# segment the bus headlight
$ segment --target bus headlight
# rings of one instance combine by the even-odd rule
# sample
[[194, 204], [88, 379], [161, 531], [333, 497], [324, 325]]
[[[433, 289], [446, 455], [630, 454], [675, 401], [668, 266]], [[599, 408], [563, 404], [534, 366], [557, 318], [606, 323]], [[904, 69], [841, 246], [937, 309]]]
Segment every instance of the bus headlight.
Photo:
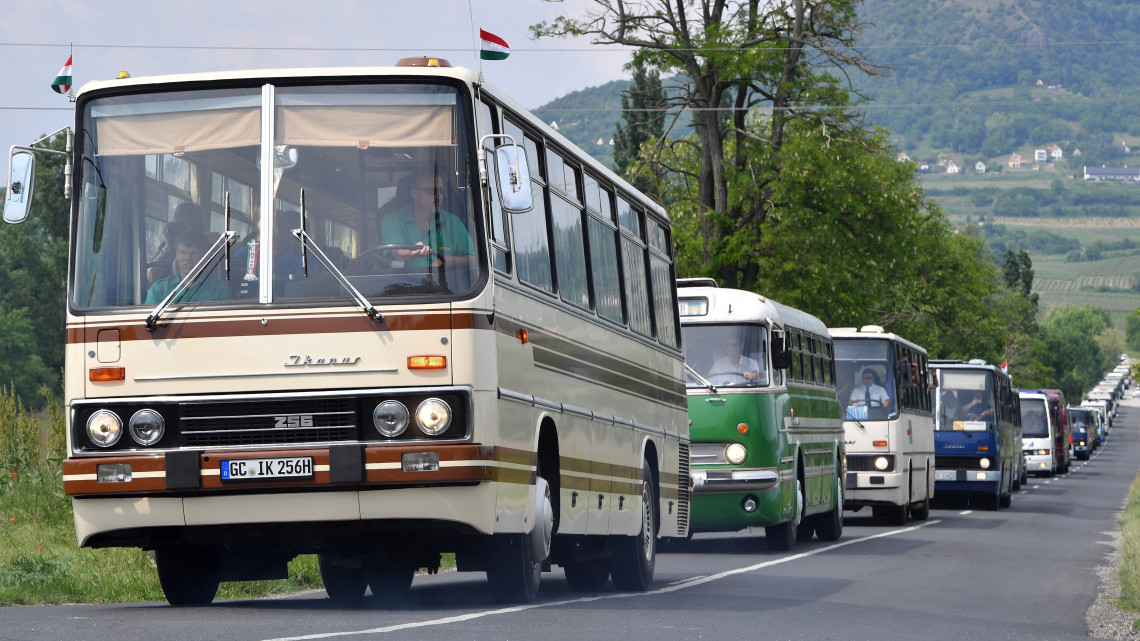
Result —
[[107, 410], [98, 410], [88, 418], [86, 425], [88, 436], [93, 443], [99, 447], [105, 448], [113, 446], [122, 436], [122, 422], [118, 416]]
[[387, 400], [377, 405], [373, 412], [373, 423], [378, 432], [383, 436], [389, 438], [397, 437], [405, 431], [410, 422], [410, 415], [406, 406], [398, 401]]
[[747, 453], [746, 447], [738, 443], [732, 443], [725, 448], [725, 457], [731, 464], [740, 464], [745, 460]]
[[129, 421], [128, 427], [132, 438], [139, 444], [145, 446], [153, 445], [163, 438], [165, 428], [165, 424], [161, 415], [156, 411], [149, 409], [143, 409], [135, 412]]
[[989, 469], [991, 465], [990, 459], [986, 458], [982, 458], [979, 462], [979, 466], [983, 469]]
[[416, 411], [416, 421], [420, 430], [430, 436], [437, 436], [443, 434], [451, 424], [451, 411], [446, 402], [436, 398], [430, 398], [420, 403]]
[[881, 456], [875, 458], [873, 463], [875, 468], [880, 471], [887, 470], [890, 465], [890, 460], [886, 456]]

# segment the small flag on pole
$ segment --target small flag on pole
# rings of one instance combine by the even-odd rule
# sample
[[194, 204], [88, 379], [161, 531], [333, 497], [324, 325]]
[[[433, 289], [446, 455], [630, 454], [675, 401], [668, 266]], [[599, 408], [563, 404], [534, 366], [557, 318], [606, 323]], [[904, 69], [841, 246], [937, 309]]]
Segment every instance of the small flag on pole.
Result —
[[1000, 366], [1000, 367], [1003, 372], [1004, 373], [1008, 374], [1008, 361], [1004, 361]]
[[73, 80], [72, 75], [72, 58], [70, 55], [67, 62], [61, 69], [56, 77], [53, 81], [51, 87], [57, 93], [63, 94], [68, 92], [71, 88]]
[[509, 56], [510, 50], [508, 44], [500, 37], [481, 29], [479, 31], [481, 43], [480, 58], [484, 60], [501, 60], [505, 59]]

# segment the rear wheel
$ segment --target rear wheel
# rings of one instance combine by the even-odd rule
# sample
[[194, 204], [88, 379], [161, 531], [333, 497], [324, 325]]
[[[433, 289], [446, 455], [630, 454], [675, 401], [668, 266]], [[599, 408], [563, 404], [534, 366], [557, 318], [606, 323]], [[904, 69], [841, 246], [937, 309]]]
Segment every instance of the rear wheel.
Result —
[[929, 480], [929, 472], [927, 472], [926, 481], [924, 485], [924, 491], [925, 495], [923, 500], [919, 503], [912, 503], [910, 507], [910, 513], [912, 518], [919, 521], [924, 521], [929, 517], [931, 500]]
[[368, 586], [368, 577], [364, 567], [358, 563], [354, 563], [336, 555], [321, 553], [318, 557], [319, 570], [326, 592], [330, 599], [339, 600], [348, 600], [362, 598]]
[[159, 581], [166, 598], [171, 605], [207, 605], [215, 598], [220, 582], [221, 566], [219, 549], [212, 547], [157, 548], [154, 555]]
[[888, 524], [895, 525], [903, 525], [906, 521], [908, 509], [907, 504], [897, 505], [875, 506], [872, 508], [873, 516], [878, 519], [885, 520]]
[[803, 501], [802, 485], [797, 483], [793, 509], [795, 515], [793, 519], [787, 522], [765, 528], [766, 543], [771, 551], [790, 551], [795, 547], [799, 523], [802, 521]]
[[622, 536], [616, 537], [613, 545], [614, 553], [610, 565], [610, 573], [614, 584], [619, 590], [634, 591], [646, 591], [652, 580], [655, 568], [657, 524], [657, 515], [656, 490], [653, 484], [651, 475], [647, 467], [643, 467], [641, 474], [641, 532], [636, 536], [630, 537]]
[[404, 562], [389, 560], [384, 562], [375, 562], [368, 565], [366, 571], [368, 585], [374, 598], [384, 600], [400, 600], [408, 595], [415, 571], [410, 562]]

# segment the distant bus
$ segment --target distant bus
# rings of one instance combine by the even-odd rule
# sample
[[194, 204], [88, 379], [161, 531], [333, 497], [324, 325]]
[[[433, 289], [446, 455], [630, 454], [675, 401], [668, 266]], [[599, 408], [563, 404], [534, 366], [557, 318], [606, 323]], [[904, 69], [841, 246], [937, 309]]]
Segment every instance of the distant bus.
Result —
[[1018, 389], [1023, 437], [1023, 447], [1029, 473], [1052, 477], [1057, 473], [1058, 461], [1055, 451], [1056, 437], [1058, 426], [1048, 405], [1048, 398], [1041, 390], [1027, 389]]
[[854, 328], [833, 328], [829, 330], [834, 343], [838, 400], [843, 411], [847, 465], [845, 507], [856, 510], [869, 505], [875, 517], [897, 524], [904, 524], [909, 514], [919, 521], [928, 518], [935, 487], [935, 467], [933, 401], [928, 386], [927, 354], [925, 349], [878, 326], [865, 326], [858, 331]]
[[844, 461], [843, 429], [836, 400], [833, 345], [825, 324], [815, 317], [755, 293], [718, 287], [711, 279], [680, 280], [678, 292], [687, 371], [693, 490], [691, 531], [731, 531], [763, 526], [769, 548], [786, 551], [815, 534], [827, 541], [837, 540], [842, 532]]
[[[663, 209], [470, 70], [433, 58], [413, 58], [391, 67], [241, 71], [92, 82], [80, 89], [75, 102], [73, 178], [66, 356], [67, 452], [62, 475], [82, 547], [137, 547], [153, 551], [162, 588], [171, 604], [209, 604], [221, 581], [286, 578], [288, 562], [297, 554], [316, 554], [329, 597], [352, 600], [370, 592], [383, 601], [407, 591], [417, 568], [438, 569], [443, 553], [454, 553], [458, 569], [485, 572], [494, 598], [510, 602], [534, 600], [544, 571], [561, 564], [572, 589], [646, 589], [653, 576], [658, 539], [687, 536], [689, 515], [688, 426], [670, 223]], [[27, 214], [37, 149], [15, 150], [4, 218], [17, 223]]]
[[1056, 425], [1054, 451], [1057, 461], [1057, 474], [1066, 474], [1070, 471], [1072, 456], [1072, 443], [1071, 424], [1068, 412], [1068, 406], [1063, 392], [1059, 389], [1041, 389], [1047, 397], [1052, 420]]
[[1010, 383], [1010, 378], [997, 367], [978, 360], [968, 362], [954, 361], [931, 361], [931, 367], [937, 372], [938, 392], [935, 410], [936, 494], [940, 496], [958, 494], [977, 499], [988, 509], [1010, 506], [1014, 489], [1021, 474], [1022, 446], [1019, 400]]

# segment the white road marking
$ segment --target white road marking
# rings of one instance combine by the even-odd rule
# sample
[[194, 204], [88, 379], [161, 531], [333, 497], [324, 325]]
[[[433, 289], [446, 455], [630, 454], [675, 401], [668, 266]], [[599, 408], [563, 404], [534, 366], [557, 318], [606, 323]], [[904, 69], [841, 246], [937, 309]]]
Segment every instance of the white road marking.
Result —
[[967, 515], [971, 514], [973, 510], [966, 510], [958, 513], [961, 515]]
[[399, 624], [363, 630], [320, 633], [298, 636], [269, 639], [265, 641], [306, 641], [342, 637], [381, 634], [411, 629], [445, 625], [498, 615], [515, 613], [530, 610], [616, 599], [633, 598], [664, 594], [754, 571], [819, 554], [858, 543], [914, 531], [921, 528], [938, 524], [942, 520], [932, 520], [917, 525], [840, 542], [824, 547], [710, 575], [680, 581], [658, 589], [644, 592], [616, 593], [552, 602], [522, 605], [422, 621]]

